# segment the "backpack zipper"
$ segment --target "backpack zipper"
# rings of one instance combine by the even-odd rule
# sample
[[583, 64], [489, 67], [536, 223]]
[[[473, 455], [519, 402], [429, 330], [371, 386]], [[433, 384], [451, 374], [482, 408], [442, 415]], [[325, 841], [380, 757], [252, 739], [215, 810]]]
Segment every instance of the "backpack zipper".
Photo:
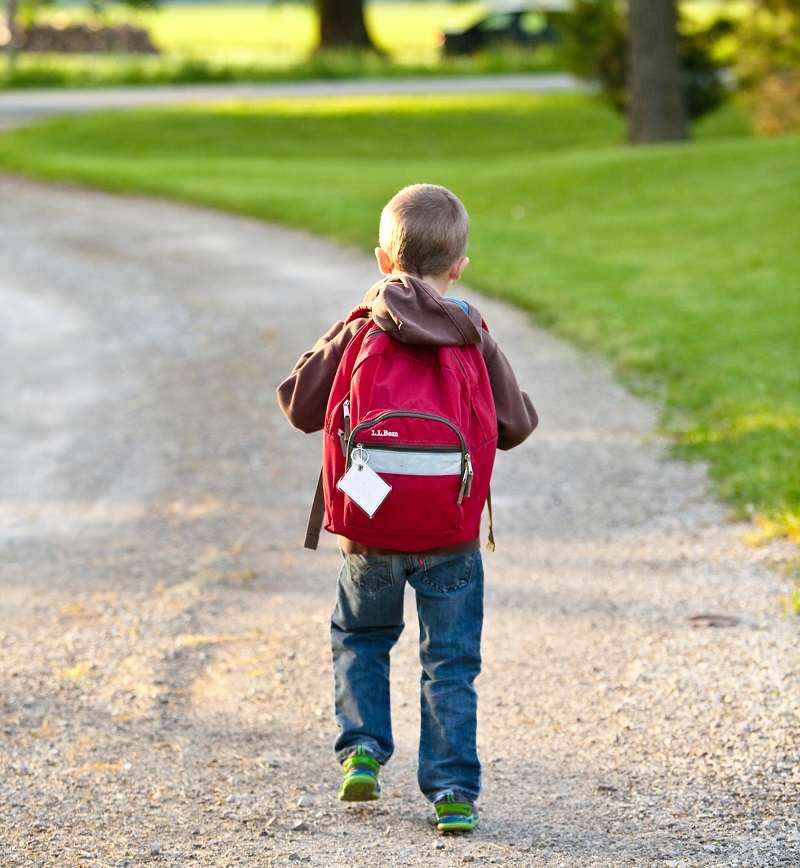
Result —
[[[447, 425], [457, 436], [460, 443], [462, 474], [457, 504], [461, 504], [464, 498], [470, 495], [474, 473], [470, 455], [468, 451], [466, 441], [463, 434], [455, 424], [444, 418], [436, 415], [412, 411], [388, 411], [372, 419], [361, 423], [353, 428], [347, 441], [346, 462], [347, 470], [351, 465], [351, 458], [352, 446], [356, 436], [360, 431], [381, 423], [387, 419], [400, 416], [434, 421]], [[346, 400], [343, 406], [343, 410], [346, 419], [349, 419], [349, 400]], [[382, 446], [380, 448], [399, 449], [403, 447]], [[442, 451], [442, 447], [435, 447], [434, 449], [425, 451]]]
[[343, 403], [342, 408], [342, 427], [338, 430], [338, 434], [342, 451], [345, 458], [348, 456], [348, 446], [351, 426], [350, 417], [350, 399], [346, 398]]

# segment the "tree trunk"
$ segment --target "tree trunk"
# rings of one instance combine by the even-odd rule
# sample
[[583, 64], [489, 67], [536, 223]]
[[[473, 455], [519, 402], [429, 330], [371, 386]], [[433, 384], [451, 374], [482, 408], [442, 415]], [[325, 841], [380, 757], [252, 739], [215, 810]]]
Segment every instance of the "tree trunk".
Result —
[[640, 143], [685, 140], [689, 135], [677, 30], [677, 16], [675, 0], [629, 0], [629, 83], [628, 138], [631, 143]]
[[364, 0], [316, 0], [319, 16], [319, 39], [317, 50], [322, 51], [339, 48], [355, 48], [376, 50], [367, 30], [364, 17]]

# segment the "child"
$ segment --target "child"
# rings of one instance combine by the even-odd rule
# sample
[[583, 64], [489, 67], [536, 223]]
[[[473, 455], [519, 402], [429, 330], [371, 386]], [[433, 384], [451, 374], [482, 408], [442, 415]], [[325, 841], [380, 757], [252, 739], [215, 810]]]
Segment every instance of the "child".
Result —
[[[331, 628], [335, 694], [335, 715], [339, 730], [334, 749], [344, 774], [339, 798], [348, 802], [379, 799], [378, 772], [393, 754], [390, 708], [390, 652], [403, 630], [403, 599], [406, 582], [415, 590], [420, 629], [421, 709], [418, 780], [422, 792], [435, 806], [437, 827], [444, 831], [469, 831], [479, 823], [475, 802], [480, 792], [480, 765], [476, 751], [477, 697], [473, 684], [481, 666], [480, 645], [483, 615], [483, 569], [478, 535], [472, 539], [442, 548], [413, 552], [366, 546], [340, 535], [338, 542], [343, 558]], [[370, 289], [365, 298], [374, 324], [405, 345], [478, 346], [487, 370], [497, 417], [498, 448], [507, 450], [523, 442], [537, 426], [537, 416], [528, 395], [520, 389], [510, 365], [483, 324], [476, 308], [446, 298], [452, 283], [460, 278], [469, 260], [465, 256], [470, 218], [458, 198], [443, 187], [421, 183], [401, 190], [383, 209], [376, 257], [384, 278]], [[297, 364], [278, 390], [280, 406], [291, 423], [305, 433], [323, 429], [329, 394], [346, 345], [369, 319], [366, 312], [352, 321], [336, 323]]]

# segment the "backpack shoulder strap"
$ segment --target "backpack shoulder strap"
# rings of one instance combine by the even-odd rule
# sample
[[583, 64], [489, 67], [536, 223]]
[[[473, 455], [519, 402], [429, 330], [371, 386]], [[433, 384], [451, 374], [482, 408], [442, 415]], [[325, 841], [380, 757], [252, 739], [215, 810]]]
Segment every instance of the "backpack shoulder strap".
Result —
[[323, 522], [325, 510], [323, 488], [323, 471], [321, 467], [318, 479], [316, 489], [308, 519], [304, 547], [313, 550], [317, 550]]
[[[325, 510], [323, 487], [323, 470], [321, 467], [308, 519], [304, 547], [313, 550], [317, 549], [324, 520]], [[371, 318], [372, 303], [363, 303], [353, 309], [345, 320], [346, 324], [365, 317]], [[352, 358], [352, 352], [360, 347], [367, 330], [362, 327], [345, 349], [348, 358]], [[345, 354], [342, 359], [344, 362]]]
[[372, 302], [365, 302], [353, 308], [353, 309], [345, 320], [345, 324], [347, 324], [361, 318], [367, 317], [371, 318], [372, 312]]

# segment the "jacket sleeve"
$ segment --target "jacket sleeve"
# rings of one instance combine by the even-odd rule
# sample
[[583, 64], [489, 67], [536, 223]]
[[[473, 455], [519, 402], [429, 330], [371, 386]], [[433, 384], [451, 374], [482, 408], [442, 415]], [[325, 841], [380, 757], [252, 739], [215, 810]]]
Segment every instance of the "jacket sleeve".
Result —
[[289, 377], [282, 382], [277, 389], [279, 405], [285, 416], [292, 425], [305, 433], [310, 433], [323, 429], [328, 400], [337, 370], [346, 346], [366, 319], [358, 319], [348, 323], [338, 321], [316, 343], [313, 348], [299, 359]]
[[538, 424], [538, 415], [528, 394], [519, 387], [516, 377], [510, 364], [494, 339], [484, 329], [481, 347], [484, 357], [495, 402], [498, 426], [498, 449], [508, 450], [520, 444], [534, 431]]

